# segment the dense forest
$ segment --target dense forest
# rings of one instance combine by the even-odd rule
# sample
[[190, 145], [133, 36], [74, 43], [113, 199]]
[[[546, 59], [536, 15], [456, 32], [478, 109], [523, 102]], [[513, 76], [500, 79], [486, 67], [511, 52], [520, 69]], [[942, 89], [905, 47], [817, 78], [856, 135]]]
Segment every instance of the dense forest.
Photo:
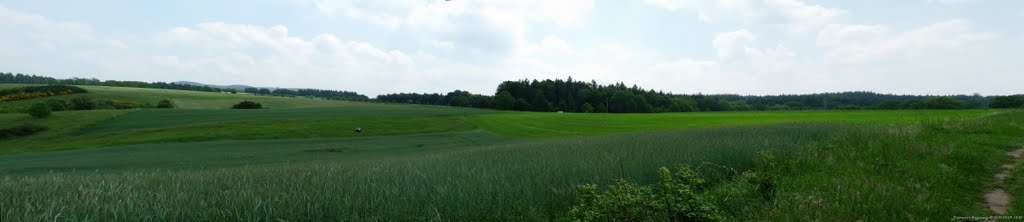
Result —
[[[37, 84], [85, 85], [124, 87], [166, 89], [213, 92], [238, 93], [236, 89], [173, 83], [157, 82], [152, 83], [136, 81], [119, 81], [111, 80], [103, 81], [96, 79], [75, 78], [67, 79], [58, 79], [49, 77], [33, 75], [6, 73], [0, 73], [0, 83]], [[261, 95], [290, 96], [309, 96], [322, 98], [367, 101], [369, 97], [354, 92], [312, 89], [275, 89], [273, 90], [264, 88], [260, 89], [254, 88], [246, 88], [245, 92]]]
[[459, 90], [446, 94], [429, 94], [407, 93], [381, 95], [375, 100], [385, 102], [425, 104], [512, 110], [551, 112], [549, 111], [617, 113], [679, 112], [716, 111], [781, 110], [848, 110], [871, 109], [967, 109], [991, 107], [996, 108], [1016, 108], [1024, 105], [1024, 96], [998, 96], [962, 95], [940, 96], [898, 95], [864, 92], [820, 93], [816, 94], [753, 96], [731, 95], [691, 95], [666, 93], [623, 84], [600, 85], [593, 81], [587, 82], [575, 81], [570, 77], [566, 80], [529, 80], [505, 81], [498, 86], [494, 95], [478, 95]]

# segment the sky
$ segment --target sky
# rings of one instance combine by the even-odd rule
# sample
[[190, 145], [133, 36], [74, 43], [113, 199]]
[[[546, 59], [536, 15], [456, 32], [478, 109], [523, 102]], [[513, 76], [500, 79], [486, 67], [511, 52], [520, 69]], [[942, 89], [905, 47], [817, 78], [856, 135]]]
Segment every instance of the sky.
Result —
[[70, 1], [42, 0], [24, 1], [0, 0], [0, 72], [37, 74], [60, 78], [81, 77], [108, 80], [162, 81], [192, 81], [213, 84], [243, 84], [255, 86], [348, 90], [370, 95], [403, 92], [442, 93], [460, 89], [479, 94], [492, 94], [502, 80], [569, 78], [606, 84], [619, 82], [674, 93], [767, 95], [851, 91], [870, 91], [901, 94], [972, 94], [995, 95], [1024, 93], [1024, 56], [1024, 1], [1012, 0], [717, 0], [643, 0], [629, 1], [573, 0], [542, 1], [526, 0], [280, 0], [195, 0], [161, 1], [110, 0]]

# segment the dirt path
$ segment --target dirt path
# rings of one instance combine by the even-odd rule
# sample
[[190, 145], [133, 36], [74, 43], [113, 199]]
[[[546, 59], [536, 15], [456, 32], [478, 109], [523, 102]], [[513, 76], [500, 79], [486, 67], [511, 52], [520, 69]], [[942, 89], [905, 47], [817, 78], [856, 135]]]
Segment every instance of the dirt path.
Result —
[[1007, 153], [1007, 155], [1012, 156], [1013, 160], [1009, 163], [1002, 166], [1003, 171], [995, 175], [995, 182], [998, 188], [988, 191], [984, 196], [989, 209], [1000, 215], [1006, 214], [1008, 205], [1011, 198], [1009, 195], [1004, 189], [1000, 188], [1004, 183], [1007, 176], [1009, 176], [1013, 169], [1021, 159], [1022, 155], [1024, 155], [1024, 149], [1019, 149]]

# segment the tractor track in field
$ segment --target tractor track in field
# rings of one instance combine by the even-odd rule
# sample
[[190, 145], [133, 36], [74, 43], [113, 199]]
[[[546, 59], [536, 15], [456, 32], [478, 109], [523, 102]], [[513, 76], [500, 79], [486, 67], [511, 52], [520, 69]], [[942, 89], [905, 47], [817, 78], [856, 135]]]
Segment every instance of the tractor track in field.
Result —
[[990, 210], [999, 215], [1005, 215], [1007, 212], [1007, 208], [1010, 202], [1011, 198], [1010, 194], [1005, 191], [1002, 187], [1006, 179], [1013, 171], [1015, 167], [1021, 159], [1022, 155], [1024, 155], [1024, 148], [1014, 150], [1006, 153], [1013, 158], [1010, 163], [1002, 165], [1003, 171], [994, 176], [995, 188], [986, 192], [984, 196], [986, 203]]

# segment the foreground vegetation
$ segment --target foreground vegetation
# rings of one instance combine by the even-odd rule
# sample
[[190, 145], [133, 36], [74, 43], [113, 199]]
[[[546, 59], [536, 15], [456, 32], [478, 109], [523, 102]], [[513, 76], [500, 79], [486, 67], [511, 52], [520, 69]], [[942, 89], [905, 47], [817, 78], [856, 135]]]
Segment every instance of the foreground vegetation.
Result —
[[789, 124], [624, 134], [610, 136], [533, 140], [511, 140], [485, 132], [409, 137], [372, 137], [333, 141], [311, 140], [213, 142], [120, 147], [4, 156], [4, 170], [0, 216], [17, 220], [34, 220], [57, 217], [68, 220], [111, 220], [118, 218], [213, 220], [529, 220], [568, 219], [570, 207], [578, 203], [581, 183], [609, 184], [617, 177], [643, 185], [658, 182], [658, 167], [680, 164], [700, 165], [707, 162], [741, 171], [752, 169], [757, 152], [768, 150], [777, 155], [778, 170], [772, 197], [765, 200], [756, 187], [729, 177], [709, 178], [705, 198], [716, 206], [725, 218], [761, 220], [945, 220], [957, 215], [987, 215], [979, 201], [999, 163], [1006, 159], [1002, 153], [1020, 144], [1024, 112], [1006, 112], [979, 118], [928, 121], [896, 126], [834, 124]]
[[[694, 193], [689, 196], [694, 203], [703, 203], [704, 208], [690, 208], [685, 213], [712, 218], [724, 217], [757, 221], [834, 221], [838, 220], [885, 221], [946, 220], [954, 217], [993, 215], [983, 204], [982, 194], [993, 186], [992, 176], [996, 174], [999, 164], [1009, 162], [1006, 151], [1020, 149], [1024, 142], [1024, 112], [1015, 111], [974, 119], [960, 119], [940, 121], [925, 121], [907, 125], [884, 127], [855, 127], [821, 143], [813, 143], [805, 148], [778, 158], [761, 158], [759, 166], [742, 174], [737, 170], [731, 170], [724, 176], [700, 178], [700, 173], [680, 184], [691, 186]], [[592, 196], [583, 196], [584, 203], [573, 210], [582, 209], [605, 220], [666, 220], [672, 218], [669, 210], [660, 207], [660, 200], [670, 194], [652, 192], [651, 188], [620, 181], [607, 189], [613, 191], [599, 195], [590, 190]], [[594, 203], [602, 203], [601, 199], [607, 199], [602, 207], [593, 207]], [[1014, 189], [1021, 195], [1019, 183]], [[1022, 205], [1020, 200], [1012, 202], [1016, 206]], [[592, 190], [596, 189], [591, 185], [582, 188]], [[664, 187], [665, 181], [656, 185]]]
[[[554, 218], [561, 217], [574, 198], [574, 185], [601, 182], [616, 178], [645, 181], [655, 179], [648, 173], [662, 165], [710, 161], [744, 169], [757, 151], [764, 149], [791, 150], [838, 133], [833, 125], [785, 125], [780, 126], [681, 131], [535, 141], [503, 141], [484, 132], [441, 139], [447, 136], [432, 137], [435, 142], [405, 137], [367, 138], [331, 143], [323, 141], [239, 142], [247, 145], [234, 146], [227, 142], [149, 146], [113, 148], [88, 154], [81, 150], [6, 156], [10, 172], [43, 172], [2, 178], [4, 217], [22, 219], [52, 218], [58, 214], [71, 220], [152, 217], [153, 221], [188, 218], [194, 220], [374, 220], [516, 220]], [[445, 145], [437, 147], [435, 143], [450, 144], [468, 139], [493, 144], [464, 147]], [[175, 166], [180, 168], [135, 168], [139, 165]], [[211, 150], [205, 147], [237, 147], [224, 150]], [[63, 169], [48, 167], [54, 165], [68, 166]], [[83, 203], [69, 206], [62, 203]]]

